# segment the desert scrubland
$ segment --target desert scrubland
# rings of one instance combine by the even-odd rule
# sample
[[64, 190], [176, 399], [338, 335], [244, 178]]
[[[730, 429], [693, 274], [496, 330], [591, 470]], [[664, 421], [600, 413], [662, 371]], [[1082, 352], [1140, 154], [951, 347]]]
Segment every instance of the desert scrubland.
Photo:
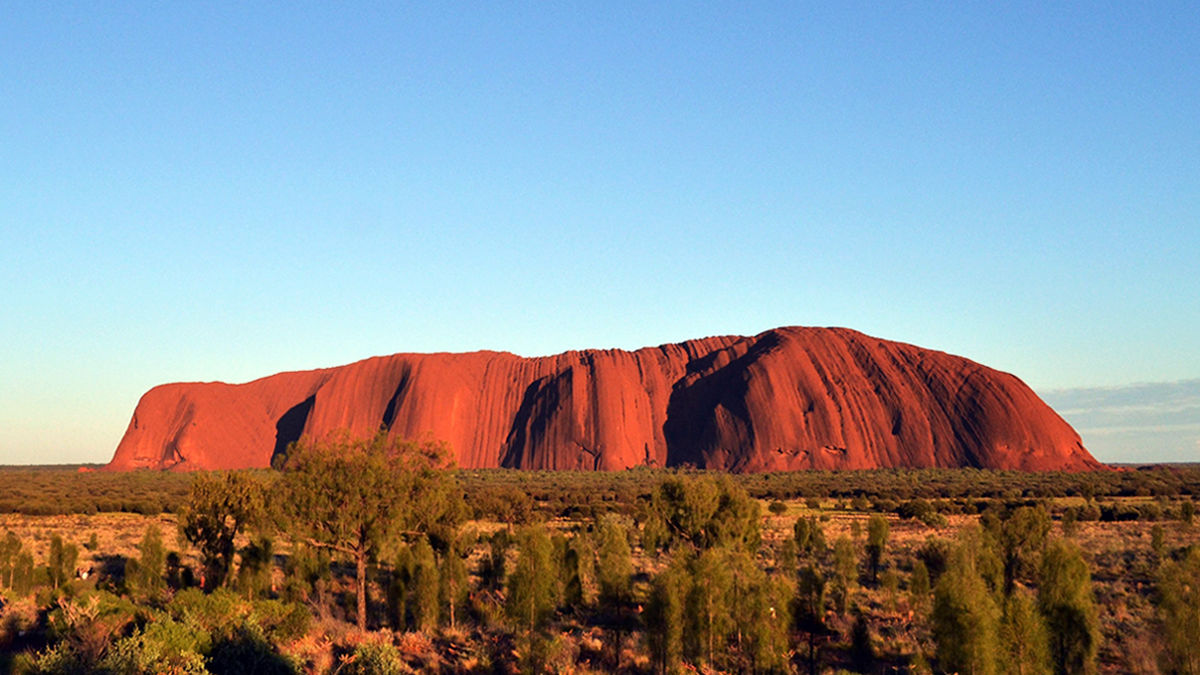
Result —
[[[1200, 529], [1194, 518], [1200, 469], [1164, 467], [1080, 473], [1033, 473], [963, 470], [896, 470], [728, 475], [699, 471], [543, 472], [438, 469], [433, 451], [381, 441], [342, 450], [343, 464], [296, 459], [282, 470], [184, 474], [2, 469], [0, 499], [0, 669], [15, 672], [686, 672], [1196, 672]], [[371, 463], [371, 453], [380, 450], [416, 458], [397, 471]]]

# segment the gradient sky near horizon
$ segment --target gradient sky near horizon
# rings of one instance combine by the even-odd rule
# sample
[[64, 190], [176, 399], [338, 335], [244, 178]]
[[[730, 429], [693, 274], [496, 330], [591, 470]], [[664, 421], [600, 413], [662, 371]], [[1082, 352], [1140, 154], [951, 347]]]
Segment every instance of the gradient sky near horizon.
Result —
[[[1016, 374], [1040, 392], [1200, 379], [1200, 13], [1193, 2], [1117, 3], [399, 3], [50, 3], [19, 0], [4, 5], [0, 34], [0, 464], [108, 461], [142, 392], [165, 381], [245, 381], [280, 371], [332, 366], [391, 352], [503, 350], [531, 356], [592, 347], [633, 348], [716, 334], [752, 334], [781, 325], [837, 325], [949, 352]], [[1200, 461], [1199, 430], [1194, 453], [1135, 437], [1097, 454], [1105, 461]]]

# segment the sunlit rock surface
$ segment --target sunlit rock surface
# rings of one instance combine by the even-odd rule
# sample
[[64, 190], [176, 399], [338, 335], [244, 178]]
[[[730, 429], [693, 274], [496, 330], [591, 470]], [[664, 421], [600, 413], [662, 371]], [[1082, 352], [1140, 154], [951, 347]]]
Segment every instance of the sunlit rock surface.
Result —
[[959, 357], [839, 328], [786, 327], [749, 337], [714, 337], [636, 350], [586, 350], [533, 359], [495, 352], [390, 355], [323, 370], [281, 373], [243, 384], [182, 383], [157, 386], [143, 396], [108, 469], [202, 469], [264, 467], [292, 441], [344, 430], [367, 436], [382, 428], [398, 438], [431, 437], [449, 442], [460, 467], [614, 470], [637, 466], [693, 466], [742, 472], [805, 469], [852, 469], [886, 467], [970, 467], [1033, 470], [1084, 470], [1102, 467], [1082, 445], [1079, 435], [1018, 378]]

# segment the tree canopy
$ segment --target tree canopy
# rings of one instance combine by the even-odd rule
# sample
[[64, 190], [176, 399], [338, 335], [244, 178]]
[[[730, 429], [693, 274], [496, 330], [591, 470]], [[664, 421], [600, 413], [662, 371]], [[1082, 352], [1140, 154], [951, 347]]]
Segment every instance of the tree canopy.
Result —
[[760, 506], [745, 490], [726, 475], [694, 477], [683, 475], [676, 475], [663, 480], [654, 491], [645, 510], [644, 540], [648, 548], [664, 547], [669, 549], [682, 543], [688, 544], [695, 550], [704, 550], [715, 546], [728, 545], [753, 549], [758, 545], [760, 538]]
[[390, 438], [382, 431], [369, 438], [355, 438], [344, 434], [321, 441], [294, 444], [289, 450], [280, 485], [278, 517], [287, 523], [290, 535], [308, 544], [349, 557], [355, 563], [357, 588], [357, 622], [360, 628], [366, 628], [366, 568], [368, 561], [376, 558], [390, 546], [406, 537], [427, 534], [432, 544], [446, 546], [458, 524], [466, 517], [461, 492], [445, 468], [448, 452], [443, 442], [416, 442]]
[[180, 516], [180, 528], [185, 538], [199, 548], [204, 562], [204, 587], [208, 590], [224, 586], [228, 581], [235, 551], [234, 540], [245, 529], [262, 521], [265, 511], [266, 477], [245, 472], [198, 473], [192, 484], [190, 497]]

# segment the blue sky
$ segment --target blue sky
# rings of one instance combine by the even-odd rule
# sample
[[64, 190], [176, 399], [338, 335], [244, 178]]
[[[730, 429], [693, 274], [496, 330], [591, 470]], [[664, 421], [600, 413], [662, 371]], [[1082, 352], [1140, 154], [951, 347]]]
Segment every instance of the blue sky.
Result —
[[0, 41], [0, 463], [108, 461], [140, 395], [155, 384], [184, 380], [244, 381], [275, 372], [328, 366], [393, 352], [498, 349], [534, 356], [587, 347], [638, 347], [715, 334], [753, 334], [778, 325], [840, 325], [961, 355], [1016, 374], [1041, 392], [1200, 378], [1200, 16], [1192, 3], [651, 3], [308, 4], [290, 3], [41, 3], [6, 4]]

